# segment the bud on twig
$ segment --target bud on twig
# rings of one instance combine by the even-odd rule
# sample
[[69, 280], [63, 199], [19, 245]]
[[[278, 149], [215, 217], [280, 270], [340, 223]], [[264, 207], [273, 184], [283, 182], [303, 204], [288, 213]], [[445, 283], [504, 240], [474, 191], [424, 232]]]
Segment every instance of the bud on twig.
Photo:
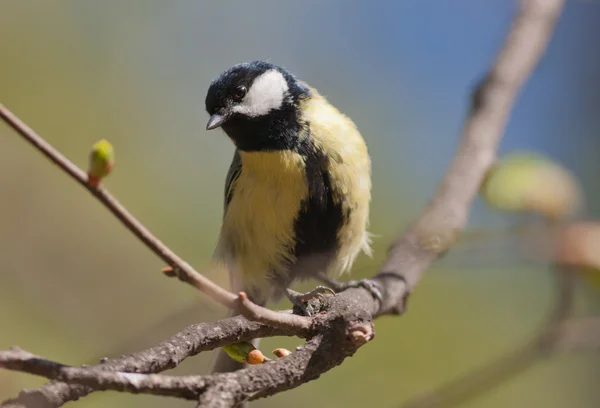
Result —
[[288, 350], [284, 348], [278, 348], [274, 350], [273, 349], [273, 353], [276, 357], [281, 358], [287, 356], [291, 354], [291, 351]]
[[248, 353], [246, 360], [247, 363], [252, 365], [255, 364], [261, 364], [265, 362], [266, 358], [260, 350], [256, 349], [254, 349]]
[[114, 165], [114, 148], [109, 142], [103, 139], [93, 145], [93, 147], [89, 157], [88, 178], [88, 184], [93, 187], [98, 187], [98, 186], [102, 179], [109, 175]]

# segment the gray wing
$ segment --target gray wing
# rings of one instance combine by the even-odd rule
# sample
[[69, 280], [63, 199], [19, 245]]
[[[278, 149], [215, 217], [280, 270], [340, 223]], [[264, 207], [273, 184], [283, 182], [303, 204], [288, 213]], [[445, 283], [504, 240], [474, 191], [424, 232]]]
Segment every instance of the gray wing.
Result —
[[233, 159], [226, 177], [224, 195], [224, 214], [227, 210], [227, 208], [232, 198], [233, 192], [233, 185], [235, 181], [240, 176], [242, 166], [240, 154], [237, 148], [234, 153]]
[[[240, 285], [235, 275], [234, 270], [235, 263], [233, 262], [234, 256], [227, 236], [221, 231], [217, 245], [213, 254], [213, 259], [215, 259], [225, 263], [229, 271], [231, 287], [238, 292], [241, 290]], [[238, 150], [236, 149], [225, 181], [224, 198], [224, 211], [223, 216], [224, 218], [233, 195], [234, 183], [241, 173], [241, 158]]]

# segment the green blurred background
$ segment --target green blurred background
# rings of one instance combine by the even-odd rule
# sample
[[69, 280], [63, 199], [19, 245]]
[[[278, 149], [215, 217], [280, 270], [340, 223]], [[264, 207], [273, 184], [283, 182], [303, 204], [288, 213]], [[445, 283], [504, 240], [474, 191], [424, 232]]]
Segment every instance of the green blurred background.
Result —
[[[454, 152], [472, 85], [485, 70], [502, 41], [515, 8], [513, 1], [444, 0], [351, 2], [339, 0], [290, 2], [254, 1], [63, 0], [59, 2], [0, 0], [0, 100], [76, 163], [85, 168], [90, 145], [104, 137], [116, 146], [117, 165], [105, 184], [149, 228], [189, 262], [200, 268], [210, 259], [219, 228], [224, 177], [234, 148], [222, 132], [205, 133], [204, 95], [211, 80], [231, 64], [264, 58], [285, 66], [329, 97], [330, 101], [353, 118], [365, 136], [373, 158], [374, 184], [372, 231], [376, 234], [374, 259], [360, 258], [352, 277], [374, 272], [391, 240], [425, 204]], [[14, 345], [67, 364], [93, 363], [103, 356], [114, 356], [152, 345], [191, 323], [221, 318], [226, 311], [203, 299], [189, 287], [160, 275], [163, 264], [84, 191], [4, 125], [0, 125], [0, 350]], [[503, 354], [527, 340], [543, 321], [552, 300], [552, 280], [547, 266], [514, 262], [512, 253], [498, 249], [463, 255], [470, 267], [436, 265], [426, 276], [411, 299], [406, 317], [385, 317], [376, 321], [377, 337], [343, 365], [297, 389], [254, 403], [255, 407], [356, 406], [394, 407], [420, 393]], [[535, 149], [550, 155], [574, 170], [586, 189], [592, 216], [599, 216], [598, 172], [600, 85], [600, 5], [596, 2], [570, 1], [545, 58], [517, 103], [502, 150]], [[470, 407], [594, 407], [600, 403], [598, 358], [582, 355], [549, 360], [466, 404]], [[112, 393], [98, 393], [73, 404], [81, 407], [190, 406], [186, 401]], [[13, 396], [22, 388], [43, 384], [39, 378], [0, 370], [0, 400]], [[475, 204], [472, 227], [500, 228], [513, 221]], [[190, 358], [172, 373], [206, 373], [211, 354]], [[300, 344], [297, 339], [268, 339], [263, 351]], [[595, 293], [586, 293], [580, 309], [598, 310]], [[226, 276], [210, 276], [220, 284], [227, 285]]]

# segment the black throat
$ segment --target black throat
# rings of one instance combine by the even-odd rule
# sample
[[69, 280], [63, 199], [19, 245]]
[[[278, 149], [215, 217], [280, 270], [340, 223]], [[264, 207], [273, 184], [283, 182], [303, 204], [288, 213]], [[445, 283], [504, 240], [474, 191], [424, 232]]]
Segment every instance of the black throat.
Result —
[[232, 140], [239, 150], [251, 152], [254, 151], [277, 150], [296, 150], [299, 140], [299, 136], [303, 130], [304, 125], [301, 121], [299, 109], [295, 104], [286, 104], [279, 109], [271, 111], [266, 115], [256, 118], [252, 118], [237, 114], [230, 118], [222, 127], [223, 129]]

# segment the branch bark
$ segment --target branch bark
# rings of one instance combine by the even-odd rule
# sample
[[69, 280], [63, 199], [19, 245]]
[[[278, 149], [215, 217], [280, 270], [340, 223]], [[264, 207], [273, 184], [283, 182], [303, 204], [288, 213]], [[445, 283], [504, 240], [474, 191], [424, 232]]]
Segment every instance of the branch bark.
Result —
[[[198, 400], [198, 406], [216, 408], [234, 406], [245, 400], [259, 398], [264, 395], [269, 395], [273, 388], [280, 390], [292, 388], [295, 383], [304, 383], [316, 378], [323, 372], [341, 363], [346, 356], [339, 352], [339, 344], [334, 341], [324, 342], [322, 336], [317, 336], [312, 339], [300, 350], [285, 358], [265, 364], [259, 367], [252, 367], [232, 373], [197, 376], [169, 376], [157, 374], [144, 374], [107, 371], [95, 371], [84, 368], [71, 367], [41, 358], [23, 350], [15, 349], [0, 353], [0, 366], [84, 386], [97, 391], [109, 390], [122, 392], [139, 393], [182, 398], [190, 400]], [[278, 374], [273, 378], [273, 373]]]
[[[313, 318], [313, 325], [310, 332], [292, 331], [288, 328], [272, 327], [249, 321], [240, 316], [213, 323], [194, 325], [155, 348], [89, 368], [77, 368], [50, 361], [19, 349], [0, 352], [0, 367], [34, 374], [57, 380], [49, 383], [37, 390], [23, 392], [16, 398], [0, 404], [2, 408], [32, 407], [41, 408], [59, 407], [66, 402], [75, 400], [92, 392], [106, 390], [152, 394], [192, 399], [200, 398], [199, 407], [232, 407], [243, 401], [263, 397], [296, 387], [316, 378], [341, 362], [374, 336], [370, 313], [360, 308], [360, 302], [373, 297], [364, 290], [363, 294], [356, 299], [345, 292], [329, 300], [327, 313], [320, 314]], [[311, 337], [304, 347], [287, 357], [261, 365], [253, 366], [235, 373], [180, 377], [161, 375], [128, 375], [124, 372], [160, 372], [173, 367], [191, 355], [238, 341], [281, 335], [306, 335]]]
[[[255, 338], [298, 335], [303, 333], [286, 331], [279, 328], [275, 328], [249, 321], [239, 316], [212, 323], [203, 323], [192, 325], [154, 347], [116, 359], [103, 361], [99, 365], [87, 368], [88, 372], [114, 371], [140, 373], [155, 373], [164, 371], [175, 367], [185, 359], [201, 352], [210, 350], [239, 341], [249, 341]], [[53, 381], [37, 389], [22, 391], [18, 397], [2, 402], [0, 406], [4, 408], [29, 407], [43, 408], [58, 407], [69, 401], [74, 401], [96, 390], [90, 387], [57, 381]], [[0, 360], [0, 367], [8, 369], [16, 369], [8, 366]], [[26, 371], [24, 367], [18, 371]]]

